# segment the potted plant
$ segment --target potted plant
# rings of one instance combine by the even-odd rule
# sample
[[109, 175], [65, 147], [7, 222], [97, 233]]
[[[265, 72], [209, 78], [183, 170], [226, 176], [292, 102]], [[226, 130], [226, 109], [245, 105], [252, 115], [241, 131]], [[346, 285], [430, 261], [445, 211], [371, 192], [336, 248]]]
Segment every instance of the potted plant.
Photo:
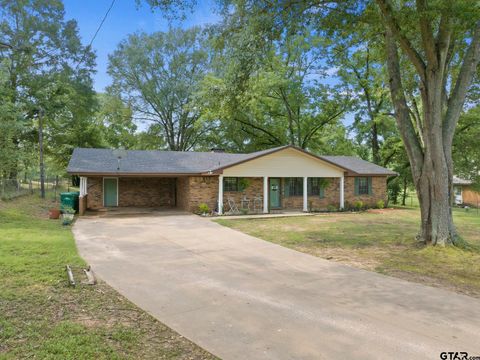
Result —
[[59, 219], [60, 215], [60, 210], [57, 208], [53, 208], [49, 209], [49, 218], [52, 219]]
[[64, 207], [63, 210], [62, 221], [63, 225], [70, 225], [73, 221], [75, 213], [76, 212], [74, 208], [70, 207]]
[[208, 205], [204, 203], [201, 203], [199, 206], [199, 213], [203, 216], [207, 216], [210, 211], [210, 209]]

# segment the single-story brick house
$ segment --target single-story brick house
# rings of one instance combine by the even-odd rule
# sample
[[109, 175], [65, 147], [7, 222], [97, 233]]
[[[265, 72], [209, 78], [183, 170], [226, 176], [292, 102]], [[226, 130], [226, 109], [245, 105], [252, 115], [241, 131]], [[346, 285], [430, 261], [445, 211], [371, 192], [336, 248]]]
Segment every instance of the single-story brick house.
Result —
[[98, 209], [106, 207], [172, 207], [193, 212], [198, 211], [199, 204], [206, 204], [220, 214], [228, 212], [233, 204], [239, 208], [248, 208], [252, 211], [267, 213], [274, 209], [321, 210], [331, 206], [338, 208], [361, 201], [366, 205], [374, 206], [380, 200], [386, 201], [386, 189], [387, 177], [397, 175], [392, 171], [352, 156], [319, 156], [293, 146], [284, 146], [246, 154], [235, 154], [218, 151], [206, 152], [144, 151], [121, 151], [106, 149], [78, 148], [74, 150], [67, 170], [69, 174], [80, 176], [80, 202], [81, 214], [86, 209]]

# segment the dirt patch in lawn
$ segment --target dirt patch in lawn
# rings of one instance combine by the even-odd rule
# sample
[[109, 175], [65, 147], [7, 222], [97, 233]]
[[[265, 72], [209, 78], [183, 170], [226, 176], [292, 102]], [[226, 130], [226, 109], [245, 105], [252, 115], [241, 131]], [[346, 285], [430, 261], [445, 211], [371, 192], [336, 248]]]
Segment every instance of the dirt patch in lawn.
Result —
[[381, 272], [391, 276], [406, 280], [412, 282], [421, 283], [425, 285], [434, 287], [441, 288], [463, 294], [469, 296], [473, 297], [480, 298], [480, 291], [478, 288], [471, 286], [467, 284], [455, 284], [454, 282], [442, 280], [437, 278], [433, 278], [430, 276], [396, 269], [392, 269], [387, 271], [381, 271]]

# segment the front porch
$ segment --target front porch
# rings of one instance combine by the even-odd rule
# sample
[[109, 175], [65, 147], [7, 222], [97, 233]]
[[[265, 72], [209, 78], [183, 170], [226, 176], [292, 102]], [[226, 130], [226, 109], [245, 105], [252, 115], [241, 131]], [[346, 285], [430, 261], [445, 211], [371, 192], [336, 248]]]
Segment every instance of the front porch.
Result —
[[344, 177], [272, 177], [233, 177], [220, 175], [218, 183], [218, 214], [234, 214], [244, 209], [248, 212], [266, 214], [281, 211], [299, 211], [308, 212], [314, 210], [324, 210], [332, 207], [344, 209]]

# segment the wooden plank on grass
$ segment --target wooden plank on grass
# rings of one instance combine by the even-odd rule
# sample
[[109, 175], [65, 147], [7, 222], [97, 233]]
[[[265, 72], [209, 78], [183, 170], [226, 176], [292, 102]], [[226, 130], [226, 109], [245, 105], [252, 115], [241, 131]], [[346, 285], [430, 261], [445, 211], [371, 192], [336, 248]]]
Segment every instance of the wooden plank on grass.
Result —
[[72, 270], [70, 266], [71, 265], [66, 265], [67, 274], [68, 276], [69, 282], [71, 286], [76, 286], [76, 285], [73, 274]]

